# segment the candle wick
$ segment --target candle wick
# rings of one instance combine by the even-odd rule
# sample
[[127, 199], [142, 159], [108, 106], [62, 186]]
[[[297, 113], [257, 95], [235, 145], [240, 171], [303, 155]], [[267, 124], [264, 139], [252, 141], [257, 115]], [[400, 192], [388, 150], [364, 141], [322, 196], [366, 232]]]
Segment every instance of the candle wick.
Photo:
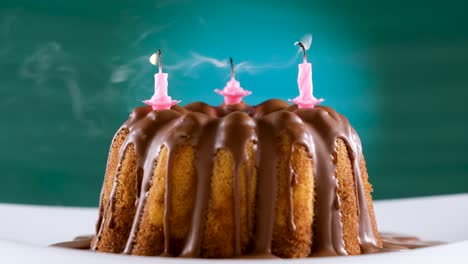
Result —
[[299, 45], [301, 47], [303, 54], [303, 59], [305, 63], [307, 61], [306, 56], [306, 51], [305, 47], [302, 42], [296, 42], [295, 45]]
[[230, 57], [230, 61], [231, 73], [231, 78], [234, 79], [235, 77], [234, 65], [232, 57]]
[[157, 55], [158, 61], [159, 73], [162, 73], [162, 57], [161, 50], [158, 50], [157, 54], [158, 56]]

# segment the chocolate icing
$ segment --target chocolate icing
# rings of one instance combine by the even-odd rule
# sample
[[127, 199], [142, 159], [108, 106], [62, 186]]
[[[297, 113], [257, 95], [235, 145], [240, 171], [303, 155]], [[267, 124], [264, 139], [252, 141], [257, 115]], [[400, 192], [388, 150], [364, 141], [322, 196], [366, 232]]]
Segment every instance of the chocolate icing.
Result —
[[[276, 165], [278, 161], [277, 140], [281, 133], [286, 132], [289, 136], [293, 147], [298, 144], [306, 147], [313, 162], [316, 195], [314, 227], [314, 237], [312, 255], [322, 256], [337, 255], [347, 255], [343, 235], [340, 211], [340, 202], [337, 191], [338, 183], [335, 174], [336, 167], [334, 155], [336, 151], [336, 139], [341, 139], [345, 142], [352, 163], [358, 208], [359, 242], [363, 253], [379, 252], [378, 240], [374, 234], [363, 184], [360, 166], [362, 152], [360, 139], [345, 117], [339, 114], [329, 107], [319, 106], [312, 109], [298, 109], [284, 101], [273, 99], [252, 107], [244, 103], [214, 107], [201, 102], [193, 103], [184, 107], [174, 106], [169, 110], [152, 111], [150, 106], [137, 107], [119, 130], [127, 129], [129, 133], [119, 154], [119, 160], [122, 161], [124, 150], [132, 144], [135, 148], [142, 177], [136, 212], [128, 240], [123, 253], [130, 254], [133, 247], [143, 213], [147, 195], [151, 186], [153, 167], [162, 145], [168, 149], [168, 169], [171, 166], [174, 154], [178, 147], [191, 143], [196, 149], [196, 196], [189, 234], [181, 252], [174, 252], [171, 246], [169, 217], [172, 209], [170, 201], [172, 191], [170, 169], [167, 174], [164, 219], [164, 256], [200, 257], [204, 221], [209, 201], [210, 182], [216, 151], [222, 148], [229, 150], [234, 160], [233, 177], [235, 245], [235, 256], [241, 256], [240, 234], [240, 197], [238, 172], [241, 165], [246, 162], [246, 147], [249, 142], [256, 142], [256, 167], [258, 176], [257, 189], [270, 191], [257, 191], [253, 243], [253, 248], [247, 254], [259, 255], [272, 254], [271, 247], [276, 204], [277, 186]], [[100, 214], [97, 225], [96, 237], [93, 241], [92, 249], [96, 250], [104, 224], [113, 222], [104, 220], [103, 207], [109, 207], [112, 216], [116, 185], [116, 176], [107, 206], [100, 204]], [[289, 183], [289, 221], [288, 226], [291, 231], [296, 229], [293, 216], [292, 187], [295, 181], [295, 173], [290, 163]]]

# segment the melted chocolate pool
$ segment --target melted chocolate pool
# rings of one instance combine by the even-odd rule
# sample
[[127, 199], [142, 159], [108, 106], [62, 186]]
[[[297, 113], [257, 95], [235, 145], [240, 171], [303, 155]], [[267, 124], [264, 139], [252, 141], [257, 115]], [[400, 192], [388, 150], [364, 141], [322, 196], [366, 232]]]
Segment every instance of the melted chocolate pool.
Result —
[[[428, 247], [433, 246], [444, 244], [443, 242], [433, 241], [424, 241], [418, 238], [417, 237], [394, 233], [380, 233], [380, 237], [383, 243], [383, 247], [376, 250], [367, 254], [375, 253], [396, 252]], [[72, 249], [87, 250], [91, 250], [91, 242], [95, 235], [86, 235], [77, 237], [71, 241], [59, 243], [51, 245], [53, 247], [58, 247]], [[240, 257], [243, 259], [275, 259], [279, 257], [269, 254], [251, 254]]]

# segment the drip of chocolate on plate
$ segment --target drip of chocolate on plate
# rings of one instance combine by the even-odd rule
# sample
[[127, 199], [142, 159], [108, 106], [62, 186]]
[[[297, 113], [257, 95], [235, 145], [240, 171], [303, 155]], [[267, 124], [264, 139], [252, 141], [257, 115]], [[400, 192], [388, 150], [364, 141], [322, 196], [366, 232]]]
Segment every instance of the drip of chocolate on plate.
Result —
[[[443, 242], [433, 241], [424, 241], [418, 238], [417, 237], [394, 233], [380, 233], [380, 237], [383, 243], [383, 247], [376, 252], [372, 253], [379, 253], [392, 252], [405, 251], [413, 249], [423, 248], [427, 247], [440, 245], [444, 244]], [[71, 241], [53, 244], [51, 247], [56, 247], [72, 249], [85, 250], [91, 250], [91, 242], [95, 235], [86, 235], [77, 237]], [[242, 256], [238, 258], [251, 259], [265, 259], [278, 258], [271, 254], [249, 254], [251, 255]]]

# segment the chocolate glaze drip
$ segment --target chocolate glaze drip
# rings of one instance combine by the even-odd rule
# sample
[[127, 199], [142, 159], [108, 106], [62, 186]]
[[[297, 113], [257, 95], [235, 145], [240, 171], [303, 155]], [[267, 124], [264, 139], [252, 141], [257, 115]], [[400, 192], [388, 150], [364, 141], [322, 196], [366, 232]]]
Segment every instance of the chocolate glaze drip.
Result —
[[[132, 145], [135, 149], [142, 177], [136, 213], [124, 253], [131, 253], [143, 213], [151, 182], [154, 165], [163, 146], [168, 149], [168, 172], [166, 184], [164, 223], [164, 255], [171, 256], [200, 257], [203, 237], [203, 226], [209, 202], [210, 182], [216, 152], [222, 148], [229, 150], [234, 160], [233, 173], [235, 256], [242, 256], [240, 240], [240, 192], [239, 167], [246, 162], [246, 149], [249, 142], [256, 143], [256, 155], [255, 159], [258, 178], [257, 189], [270, 191], [257, 191], [255, 215], [255, 232], [253, 238], [252, 254], [257, 255], [271, 254], [271, 246], [275, 214], [277, 190], [277, 176], [276, 166], [278, 161], [277, 140], [281, 133], [286, 132], [292, 141], [292, 147], [298, 144], [306, 147], [313, 162], [316, 197], [314, 227], [314, 238], [312, 255], [347, 255], [343, 235], [340, 211], [340, 201], [337, 193], [338, 183], [335, 177], [336, 166], [334, 157], [336, 150], [336, 139], [341, 139], [345, 142], [352, 162], [358, 207], [359, 241], [363, 253], [368, 253], [380, 250], [376, 236], [373, 231], [360, 169], [361, 143], [358, 136], [345, 117], [328, 107], [321, 106], [310, 109], [298, 109], [284, 101], [274, 99], [255, 106], [250, 106], [244, 103], [214, 107], [201, 102], [190, 104], [185, 107], [175, 106], [169, 110], [153, 111], [147, 106], [136, 108], [119, 131], [126, 129], [129, 133], [119, 154], [121, 163], [126, 148]], [[172, 190], [170, 170], [176, 148], [191, 143], [196, 149], [196, 196], [189, 234], [181, 252], [174, 252], [170, 245], [170, 229], [169, 218], [172, 208], [170, 201]], [[295, 174], [290, 164], [289, 209], [289, 229], [294, 232], [295, 228], [293, 213], [292, 190], [295, 180]], [[105, 223], [103, 207], [101, 203], [96, 235], [92, 248], [95, 250]], [[108, 205], [112, 213], [116, 186], [116, 176]]]

